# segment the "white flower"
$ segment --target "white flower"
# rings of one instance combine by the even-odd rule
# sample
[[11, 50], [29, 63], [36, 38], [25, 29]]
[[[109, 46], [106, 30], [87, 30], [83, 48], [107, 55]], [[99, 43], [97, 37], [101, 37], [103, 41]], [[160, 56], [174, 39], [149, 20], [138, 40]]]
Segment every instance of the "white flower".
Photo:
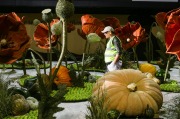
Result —
[[89, 43], [98, 42], [101, 40], [101, 36], [100, 38], [96, 33], [91, 33], [86, 36]]

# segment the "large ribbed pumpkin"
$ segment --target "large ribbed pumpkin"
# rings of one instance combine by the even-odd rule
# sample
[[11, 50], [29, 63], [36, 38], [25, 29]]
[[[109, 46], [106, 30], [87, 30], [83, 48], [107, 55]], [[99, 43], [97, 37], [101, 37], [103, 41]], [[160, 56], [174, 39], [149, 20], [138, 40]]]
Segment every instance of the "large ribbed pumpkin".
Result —
[[153, 109], [156, 114], [161, 107], [163, 102], [163, 96], [160, 90], [160, 88], [158, 84], [152, 80], [148, 78], [145, 74], [138, 70], [130, 69], [124, 69], [122, 70], [118, 70], [106, 73], [105, 75], [98, 79], [93, 89], [93, 96], [97, 97], [98, 96], [102, 97], [101, 96], [102, 94], [106, 95], [103, 97], [105, 98], [104, 105], [108, 110], [115, 109], [119, 111], [128, 117], [135, 117], [144, 114], [147, 107], [148, 106]]

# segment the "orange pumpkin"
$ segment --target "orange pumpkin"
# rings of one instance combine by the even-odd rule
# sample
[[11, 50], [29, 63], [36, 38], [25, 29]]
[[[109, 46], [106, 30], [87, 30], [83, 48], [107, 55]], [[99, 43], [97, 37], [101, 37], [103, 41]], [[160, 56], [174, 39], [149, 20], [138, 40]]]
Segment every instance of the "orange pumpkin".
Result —
[[[54, 80], [54, 83], [57, 85], [62, 84], [66, 84], [67, 86], [71, 86], [72, 85], [70, 81], [71, 79], [69, 75], [69, 71], [66, 67], [61, 65]], [[52, 67], [52, 74], [53, 74], [55, 70], [55, 66], [53, 69]]]
[[151, 73], [154, 77], [155, 75], [155, 74], [157, 70], [156, 71], [156, 66], [152, 65], [154, 64], [147, 63], [143, 63], [139, 65], [139, 70], [143, 72], [144, 73]]
[[138, 70], [132, 69], [124, 69], [122, 70], [118, 70], [106, 73], [105, 75], [98, 79], [96, 83], [93, 88], [93, 97], [99, 97], [100, 100], [103, 94], [106, 96], [102, 97], [106, 100], [102, 103], [107, 109], [109, 112], [111, 109], [115, 109], [119, 111], [128, 117], [136, 117], [144, 114], [147, 107], [148, 106], [153, 109], [156, 114], [161, 107], [163, 102], [163, 96], [160, 90], [160, 86], [155, 82], [147, 77], [145, 74]]

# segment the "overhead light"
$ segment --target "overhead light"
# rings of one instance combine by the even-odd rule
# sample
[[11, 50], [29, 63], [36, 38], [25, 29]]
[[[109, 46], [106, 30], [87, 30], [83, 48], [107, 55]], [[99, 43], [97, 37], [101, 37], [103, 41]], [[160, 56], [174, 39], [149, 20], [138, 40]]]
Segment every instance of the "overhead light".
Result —
[[178, 0], [131, 0], [133, 1], [137, 2], [135, 1], [139, 1], [148, 2], [146, 1], [151, 2], [178, 2]]

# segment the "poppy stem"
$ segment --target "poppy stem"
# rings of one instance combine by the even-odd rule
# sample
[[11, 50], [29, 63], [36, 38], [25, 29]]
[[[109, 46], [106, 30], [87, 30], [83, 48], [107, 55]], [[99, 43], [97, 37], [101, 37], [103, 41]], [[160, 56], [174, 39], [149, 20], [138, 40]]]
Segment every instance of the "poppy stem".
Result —
[[137, 67], [139, 70], [139, 64], [137, 55], [136, 50], [136, 46], [132, 47], [135, 59], [136, 59]]
[[164, 83], [166, 80], [169, 68], [171, 57], [171, 55], [169, 55], [166, 67], [164, 79]]
[[25, 58], [27, 53], [27, 50], [24, 54], [23, 52], [22, 61], [22, 67], [24, 75], [28, 74], [26, 72], [26, 62]]
[[50, 65], [50, 76], [49, 74], [51, 80], [52, 75], [51, 71], [52, 73], [52, 46], [51, 42], [52, 44], [51, 35], [51, 29], [49, 21], [47, 24], [48, 26], [49, 31], [48, 29], [49, 41], [49, 57], [50, 63], [49, 61]]
[[85, 42], [84, 53], [86, 53], [87, 47], [87, 43], [88, 43], [86, 39]]
[[32, 51], [37, 55], [38, 55], [43, 62], [44, 70], [44, 74], [46, 74], [46, 67], [44, 58], [36, 51], [31, 48], [27, 49]]
[[56, 76], [58, 71], [63, 59], [65, 52], [66, 48], [67, 34], [67, 24], [65, 19], [62, 19], [63, 26], [62, 39], [62, 50], [57, 63], [55, 69], [55, 70], [51, 78], [50, 79], [51, 82], [49, 83], [53, 84], [53, 81], [55, 80], [53, 80]]

